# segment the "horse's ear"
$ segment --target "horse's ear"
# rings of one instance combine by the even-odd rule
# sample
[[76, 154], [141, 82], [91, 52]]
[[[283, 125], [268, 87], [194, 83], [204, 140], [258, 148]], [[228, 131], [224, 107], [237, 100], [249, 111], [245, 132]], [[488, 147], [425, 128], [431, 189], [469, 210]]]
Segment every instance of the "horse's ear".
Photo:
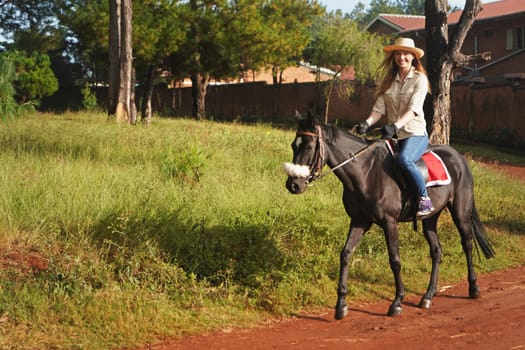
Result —
[[302, 115], [298, 110], [295, 110], [295, 117], [298, 122], [303, 121], [305, 119]]
[[315, 115], [309, 107], [307, 114], [307, 119], [312, 125], [316, 125], [315, 124], [317, 120]]
[[307, 113], [307, 116], [303, 116], [301, 113], [296, 110], [295, 113], [295, 117], [298, 123], [301, 127], [308, 128], [314, 128], [316, 124], [316, 119], [314, 115], [311, 111], [310, 108]]

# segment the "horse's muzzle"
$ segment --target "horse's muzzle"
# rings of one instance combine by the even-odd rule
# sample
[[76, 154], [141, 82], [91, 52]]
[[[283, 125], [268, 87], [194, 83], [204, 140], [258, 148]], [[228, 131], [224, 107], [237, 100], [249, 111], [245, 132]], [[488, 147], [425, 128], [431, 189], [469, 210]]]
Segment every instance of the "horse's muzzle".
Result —
[[307, 183], [306, 178], [302, 177], [288, 177], [287, 181], [286, 182], [286, 187], [290, 193], [295, 194], [300, 194], [306, 191], [307, 185]]

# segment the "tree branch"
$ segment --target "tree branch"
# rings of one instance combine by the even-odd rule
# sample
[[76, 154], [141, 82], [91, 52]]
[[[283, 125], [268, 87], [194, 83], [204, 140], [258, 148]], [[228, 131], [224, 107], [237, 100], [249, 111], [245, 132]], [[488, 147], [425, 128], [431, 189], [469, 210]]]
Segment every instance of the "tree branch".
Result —
[[457, 54], [455, 58], [455, 63], [456, 67], [463, 67], [472, 64], [474, 64], [486, 62], [491, 60], [491, 52], [489, 51], [471, 55], [467, 55], [460, 53]]
[[458, 65], [458, 63], [461, 59], [460, 55], [460, 50], [468, 33], [469, 30], [472, 26], [478, 13], [482, 10], [482, 5], [480, 0], [466, 0], [465, 6], [460, 17], [450, 41], [450, 46], [449, 50], [450, 56], [456, 65]]

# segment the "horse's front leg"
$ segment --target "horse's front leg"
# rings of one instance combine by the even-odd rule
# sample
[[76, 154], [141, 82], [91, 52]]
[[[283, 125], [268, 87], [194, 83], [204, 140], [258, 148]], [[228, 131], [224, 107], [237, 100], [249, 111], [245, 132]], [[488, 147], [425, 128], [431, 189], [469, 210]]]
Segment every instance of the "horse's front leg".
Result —
[[442, 251], [437, 232], [437, 221], [440, 213], [438, 213], [431, 218], [423, 220], [423, 229], [425, 237], [429, 245], [432, 262], [432, 267], [430, 280], [425, 295], [420, 299], [419, 307], [426, 309], [430, 308], [433, 296], [437, 293], [437, 288], [439, 269], [439, 264], [441, 263]]
[[345, 245], [340, 254], [340, 271], [338, 289], [338, 298], [335, 310], [335, 319], [339, 320], [344, 318], [348, 314], [348, 309], [345, 298], [348, 292], [347, 284], [348, 278], [348, 269], [349, 263], [352, 253], [366, 231], [370, 228], [371, 224], [357, 224], [352, 220]]
[[401, 276], [401, 267], [399, 250], [399, 246], [397, 226], [397, 221], [392, 218], [383, 227], [388, 250], [390, 266], [394, 276], [396, 290], [395, 297], [387, 313], [390, 316], [399, 315], [402, 311], [402, 307], [401, 305], [405, 295], [404, 287]]

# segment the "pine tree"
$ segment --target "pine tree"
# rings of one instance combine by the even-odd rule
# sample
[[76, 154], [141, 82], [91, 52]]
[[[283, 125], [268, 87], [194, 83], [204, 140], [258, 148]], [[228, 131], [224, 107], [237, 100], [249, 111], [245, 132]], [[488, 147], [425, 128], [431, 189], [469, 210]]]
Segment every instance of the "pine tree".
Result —
[[33, 105], [28, 103], [20, 105], [16, 103], [14, 96], [15, 94], [13, 83], [15, 81], [16, 75], [13, 61], [7, 55], [1, 55], [0, 58], [0, 116], [3, 120], [14, 119], [22, 114], [22, 113], [27, 112], [33, 109]]

